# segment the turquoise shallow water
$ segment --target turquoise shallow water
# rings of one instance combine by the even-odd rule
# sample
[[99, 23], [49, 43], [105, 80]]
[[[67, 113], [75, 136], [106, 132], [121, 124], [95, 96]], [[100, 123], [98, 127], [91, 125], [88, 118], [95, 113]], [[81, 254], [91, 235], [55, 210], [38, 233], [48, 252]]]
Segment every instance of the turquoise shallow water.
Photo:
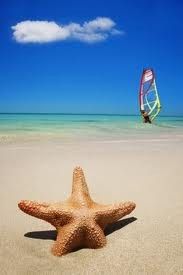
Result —
[[152, 124], [144, 124], [139, 116], [108, 115], [81, 115], [47, 114], [0, 114], [0, 133], [1, 137], [22, 137], [26, 138], [33, 137], [57, 137], [65, 139], [80, 138], [90, 138], [117, 139], [132, 136], [150, 135], [151, 136], [174, 134], [183, 134], [183, 117], [160, 117]]

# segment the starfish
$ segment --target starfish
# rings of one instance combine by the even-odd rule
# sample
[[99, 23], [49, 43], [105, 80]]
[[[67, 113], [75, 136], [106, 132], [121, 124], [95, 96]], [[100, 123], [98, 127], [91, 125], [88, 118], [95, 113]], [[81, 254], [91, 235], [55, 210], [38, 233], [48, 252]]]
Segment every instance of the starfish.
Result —
[[83, 170], [79, 167], [75, 167], [73, 174], [72, 194], [65, 202], [51, 203], [41, 203], [33, 201], [23, 200], [19, 202], [18, 207], [24, 212], [30, 215], [48, 222], [56, 228], [57, 232], [57, 237], [52, 249], [53, 256], [61, 256], [81, 247], [98, 248], [105, 246], [106, 242], [104, 231], [107, 225], [115, 222], [124, 216], [132, 212], [136, 205], [132, 202], [128, 202], [109, 205], [102, 205], [95, 202], [91, 199], [84, 175]]

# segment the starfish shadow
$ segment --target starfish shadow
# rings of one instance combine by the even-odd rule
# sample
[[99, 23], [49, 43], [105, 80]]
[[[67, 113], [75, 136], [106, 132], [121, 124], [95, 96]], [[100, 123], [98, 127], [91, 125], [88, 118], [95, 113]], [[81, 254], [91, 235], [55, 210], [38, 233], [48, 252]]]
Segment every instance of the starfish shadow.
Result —
[[45, 231], [38, 231], [28, 232], [25, 234], [23, 235], [26, 237], [36, 239], [51, 240], [56, 240], [57, 232], [56, 230], [47, 230]]
[[137, 218], [133, 217], [129, 217], [131, 218], [126, 218], [118, 221], [114, 223], [108, 225], [104, 231], [104, 232], [106, 236], [111, 234], [116, 231], [119, 230], [124, 227], [133, 222], [137, 220]]
[[[46, 231], [38, 231], [28, 232], [25, 234], [24, 235], [25, 237], [37, 239], [50, 240], [56, 240], [57, 232], [56, 230], [48, 230]], [[137, 220], [138, 219], [134, 217], [130, 217], [130, 218], [123, 219], [111, 224], [107, 226], [104, 232], [106, 236], [113, 233], [114, 232]]]

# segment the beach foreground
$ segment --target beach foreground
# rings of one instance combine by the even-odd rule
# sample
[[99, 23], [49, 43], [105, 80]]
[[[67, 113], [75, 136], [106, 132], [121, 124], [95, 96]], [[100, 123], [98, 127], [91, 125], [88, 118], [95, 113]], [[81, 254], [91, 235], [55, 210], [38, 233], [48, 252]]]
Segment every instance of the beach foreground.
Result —
[[[0, 264], [1, 268], [1, 274], [162, 274], [183, 274], [182, 252], [183, 248], [183, 236], [182, 232], [183, 224], [183, 202], [182, 198], [183, 190], [183, 172], [182, 168], [183, 158], [183, 142], [180, 138], [176, 143], [172, 138], [165, 140], [152, 140], [148, 138], [144, 140], [133, 140], [113, 142], [90, 141], [68, 143], [50, 142], [0, 144], [0, 165], [1, 169], [0, 178], [1, 190], [0, 194], [1, 208], [1, 218], [0, 222], [1, 232], [0, 240], [1, 246]], [[137, 205], [135, 210], [128, 216], [107, 228], [107, 246], [99, 250], [82, 249], [62, 257], [56, 257], [51, 254], [50, 250], [56, 235], [53, 227], [45, 222], [22, 213], [18, 208], [17, 204], [22, 199], [45, 201], [63, 201], [70, 195], [71, 189], [73, 168], [78, 165], [83, 168], [91, 195], [94, 200], [105, 204], [129, 200], [134, 201]]]

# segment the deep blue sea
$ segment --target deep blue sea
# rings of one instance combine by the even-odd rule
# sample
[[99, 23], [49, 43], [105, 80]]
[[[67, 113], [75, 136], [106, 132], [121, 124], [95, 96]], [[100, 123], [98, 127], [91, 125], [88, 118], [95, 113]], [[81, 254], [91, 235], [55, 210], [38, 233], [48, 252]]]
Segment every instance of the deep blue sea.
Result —
[[166, 117], [160, 116], [155, 120], [153, 124], [144, 124], [140, 116], [112, 115], [107, 115], [61, 114], [0, 114], [0, 136], [3, 137], [14, 138], [18, 137], [29, 138], [54, 137], [65, 140], [74, 138], [103, 139], [123, 139], [124, 137], [128, 137], [145, 135], [158, 136], [156, 135], [180, 134], [182, 137], [183, 131], [183, 117]]

